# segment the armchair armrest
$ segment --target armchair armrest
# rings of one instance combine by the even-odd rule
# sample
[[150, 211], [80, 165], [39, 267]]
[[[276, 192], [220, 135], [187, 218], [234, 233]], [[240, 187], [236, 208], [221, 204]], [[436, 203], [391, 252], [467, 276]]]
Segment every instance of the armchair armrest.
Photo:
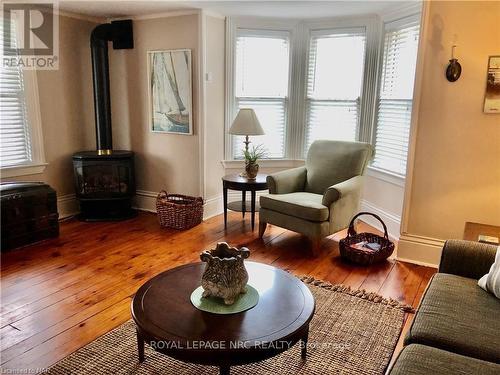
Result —
[[490, 267], [494, 262], [497, 248], [496, 246], [477, 242], [461, 240], [447, 240], [443, 248], [438, 272], [452, 274], [469, 278], [478, 279], [489, 272]]
[[303, 191], [305, 186], [307, 170], [304, 166], [283, 171], [267, 176], [267, 183], [271, 194], [285, 194], [294, 192]]
[[330, 186], [325, 192], [322, 200], [322, 204], [328, 207], [333, 203], [337, 201], [346, 195], [355, 194], [359, 195], [361, 193], [362, 181], [362, 176], [359, 175], [351, 178], [340, 183]]

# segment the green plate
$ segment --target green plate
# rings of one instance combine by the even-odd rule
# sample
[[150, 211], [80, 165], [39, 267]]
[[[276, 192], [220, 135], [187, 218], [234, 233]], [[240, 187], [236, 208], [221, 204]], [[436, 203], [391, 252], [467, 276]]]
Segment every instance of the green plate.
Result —
[[258, 290], [247, 284], [247, 292], [240, 295], [232, 305], [225, 305], [223, 299], [215, 297], [209, 297], [203, 298], [202, 294], [204, 290], [201, 286], [194, 290], [191, 295], [190, 300], [195, 307], [200, 310], [216, 314], [233, 314], [245, 311], [257, 305], [259, 298]]

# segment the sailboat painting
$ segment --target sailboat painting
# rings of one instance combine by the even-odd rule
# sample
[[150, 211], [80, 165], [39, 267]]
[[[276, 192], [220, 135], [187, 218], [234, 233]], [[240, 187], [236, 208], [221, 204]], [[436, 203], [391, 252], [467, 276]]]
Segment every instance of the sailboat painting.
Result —
[[176, 50], [156, 51], [148, 51], [149, 78], [151, 126], [153, 132], [163, 132], [188, 135], [192, 135], [192, 111], [191, 107], [192, 99], [192, 89], [191, 78], [192, 74], [191, 57], [191, 50], [187, 49], [180, 49]]

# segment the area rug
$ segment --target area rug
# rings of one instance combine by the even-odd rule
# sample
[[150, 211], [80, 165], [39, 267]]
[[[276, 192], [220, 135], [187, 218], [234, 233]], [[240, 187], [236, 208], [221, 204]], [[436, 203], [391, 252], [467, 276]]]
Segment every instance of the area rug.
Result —
[[[376, 294], [352, 290], [348, 287], [326, 283], [307, 277], [301, 279], [308, 285], [316, 300], [316, 311], [310, 325], [307, 360], [301, 360], [299, 343], [287, 351], [273, 358], [255, 364], [231, 367], [231, 374], [237, 375], [276, 374], [284, 375], [293, 374], [315, 375], [320, 374], [383, 374], [390, 360], [402, 328], [405, 311], [409, 311], [412, 307], [400, 304], [396, 301], [384, 298]], [[146, 346], [146, 360], [140, 365], [138, 361], [134, 323], [130, 320], [67, 357], [52, 367], [48, 373], [55, 375], [77, 374], [82, 375], [119, 374], [149, 375], [156, 374], [175, 375], [190, 374], [218, 374], [218, 368], [183, 363], [158, 353]]]

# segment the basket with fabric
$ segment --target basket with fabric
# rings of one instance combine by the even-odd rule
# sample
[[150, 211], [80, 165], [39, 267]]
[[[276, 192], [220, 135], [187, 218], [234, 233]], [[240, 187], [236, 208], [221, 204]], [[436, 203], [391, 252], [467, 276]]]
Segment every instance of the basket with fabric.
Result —
[[[361, 265], [370, 265], [384, 260], [391, 256], [394, 250], [394, 243], [389, 240], [387, 228], [385, 224], [380, 217], [375, 214], [367, 212], [360, 212], [351, 219], [347, 235], [344, 239], [340, 240], [339, 244], [340, 254], [342, 258], [350, 262]], [[354, 224], [357, 218], [363, 215], [369, 215], [374, 217], [381, 222], [384, 229], [384, 235], [383, 237], [376, 234], [367, 232], [361, 233], [357, 233], [354, 227]]]

